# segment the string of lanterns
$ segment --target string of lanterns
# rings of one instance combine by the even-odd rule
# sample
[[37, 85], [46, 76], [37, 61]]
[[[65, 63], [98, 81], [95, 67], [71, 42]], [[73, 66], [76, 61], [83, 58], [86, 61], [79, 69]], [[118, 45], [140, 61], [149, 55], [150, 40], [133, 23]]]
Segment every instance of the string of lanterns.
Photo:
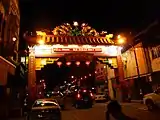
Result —
[[[88, 78], [94, 76], [93, 74], [89, 73], [89, 74], [82, 77], [76, 78], [75, 76], [71, 76], [71, 79], [73, 79], [72, 83], [76, 83], [75, 82], [83, 80]], [[95, 73], [96, 75], [96, 70]]]
[[[60, 61], [58, 61], [57, 64], [60, 68], [63, 63]], [[81, 62], [80, 61], [76, 61], [75, 64], [78, 66], [80, 66]], [[86, 61], [85, 63], [88, 67], [90, 65], [90, 61]], [[70, 62], [66, 62], [66, 65], [69, 66], [73, 63]]]

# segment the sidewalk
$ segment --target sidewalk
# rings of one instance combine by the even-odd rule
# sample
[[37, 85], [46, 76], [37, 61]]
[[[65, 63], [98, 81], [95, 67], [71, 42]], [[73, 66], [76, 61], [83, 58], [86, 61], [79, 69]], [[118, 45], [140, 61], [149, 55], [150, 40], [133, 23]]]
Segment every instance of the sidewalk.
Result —
[[28, 120], [24, 117], [20, 118], [11, 118], [8, 120]]
[[131, 103], [143, 103], [143, 100], [131, 100]]

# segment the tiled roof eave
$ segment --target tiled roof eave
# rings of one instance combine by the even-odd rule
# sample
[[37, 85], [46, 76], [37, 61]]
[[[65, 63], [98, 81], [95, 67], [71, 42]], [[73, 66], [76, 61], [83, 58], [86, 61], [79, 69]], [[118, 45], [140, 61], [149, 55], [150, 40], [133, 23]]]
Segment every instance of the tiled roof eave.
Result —
[[[106, 38], [104, 37], [95, 37], [79, 36], [59, 36], [47, 35], [46, 37], [45, 35], [44, 41], [45, 39], [45, 44], [54, 44], [69, 45], [116, 45], [116, 44], [112, 42], [108, 42]], [[26, 39], [27, 42], [33, 44], [35, 43], [36, 46], [37, 43], [36, 42], [38, 38], [38, 35], [37, 37], [27, 36]]]

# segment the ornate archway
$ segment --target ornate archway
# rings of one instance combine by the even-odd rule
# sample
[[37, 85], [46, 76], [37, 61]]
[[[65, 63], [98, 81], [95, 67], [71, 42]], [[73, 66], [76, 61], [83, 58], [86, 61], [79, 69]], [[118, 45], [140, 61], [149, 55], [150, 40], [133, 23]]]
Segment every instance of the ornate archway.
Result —
[[[55, 61], [59, 59], [56, 59], [63, 56], [67, 56], [68, 60], [69, 61], [74, 58], [70, 58], [69, 56], [73, 56], [78, 55], [73, 59], [83, 58], [87, 60], [93, 59], [93, 55], [99, 58], [103, 63], [107, 57], [112, 58], [116, 58], [116, 62], [117, 66], [116, 67], [116, 71], [118, 68], [118, 72], [116, 75], [118, 76], [119, 80], [119, 81], [123, 81], [123, 68], [122, 61], [120, 55], [121, 47], [110, 39], [114, 36], [112, 34], [106, 35], [104, 37], [104, 32], [100, 33], [97, 32], [97, 31], [86, 24], [82, 24], [81, 26], [81, 30], [79, 32], [78, 27], [78, 22], [74, 27], [76, 28], [72, 29], [70, 24], [66, 24], [56, 27], [52, 32], [44, 30], [45, 31], [37, 31], [35, 35], [32, 34], [34, 33], [28, 33], [30, 32], [25, 33], [24, 36], [29, 46], [29, 60], [28, 71], [28, 86], [31, 91], [32, 89], [32, 93], [34, 93], [32, 88], [35, 88], [36, 84], [36, 80], [35, 71], [37, 69], [36, 62], [36, 58], [44, 58], [55, 59], [51, 61]], [[38, 67], [40, 68], [44, 66], [43, 65]], [[83, 57], [85, 56], [89, 56], [87, 58]]]

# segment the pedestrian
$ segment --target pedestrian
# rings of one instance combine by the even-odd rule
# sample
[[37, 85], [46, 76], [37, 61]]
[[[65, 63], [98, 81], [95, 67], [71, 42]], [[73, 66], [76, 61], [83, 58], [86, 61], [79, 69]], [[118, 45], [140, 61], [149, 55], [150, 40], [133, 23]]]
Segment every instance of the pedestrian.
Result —
[[110, 120], [110, 115], [116, 120], [137, 120], [134, 118], [130, 118], [130, 117], [125, 115], [122, 111], [121, 105], [115, 100], [111, 100], [107, 106], [106, 116], [106, 120]]

